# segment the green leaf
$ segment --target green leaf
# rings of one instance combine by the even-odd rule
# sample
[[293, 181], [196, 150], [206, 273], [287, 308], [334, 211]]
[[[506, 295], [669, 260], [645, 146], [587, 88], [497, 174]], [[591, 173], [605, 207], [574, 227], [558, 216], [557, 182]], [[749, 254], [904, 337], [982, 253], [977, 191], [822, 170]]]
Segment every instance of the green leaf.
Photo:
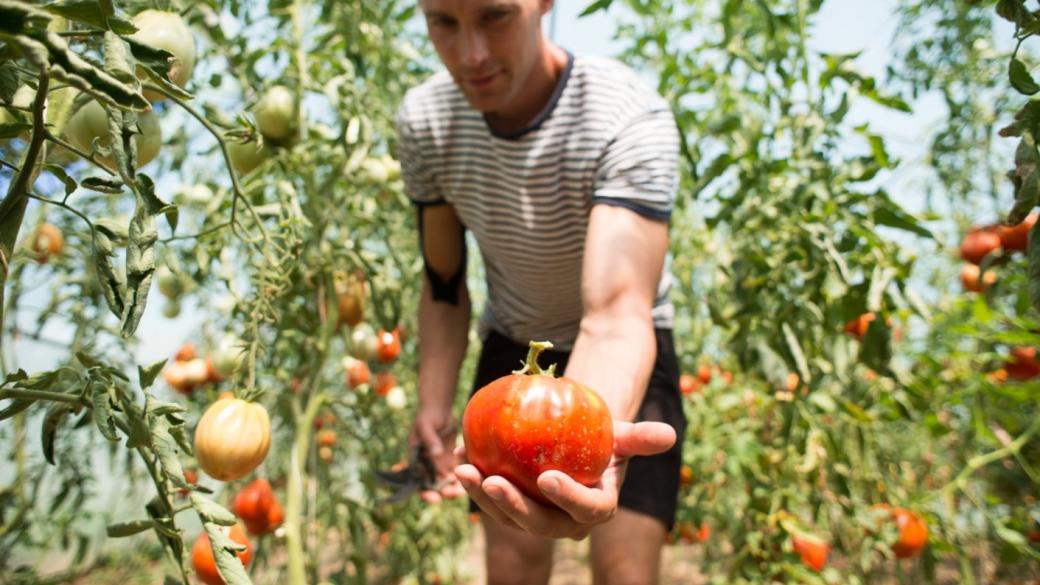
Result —
[[126, 293], [126, 280], [123, 274], [116, 271], [114, 247], [110, 239], [99, 229], [95, 234], [95, 251], [94, 262], [99, 285], [110, 311], [117, 317], [122, 317], [124, 308], [123, 299]]
[[17, 387], [36, 390], [48, 390], [53, 389], [61, 374], [59, 370], [36, 373], [17, 383]]
[[155, 528], [155, 523], [151, 520], [138, 520], [130, 522], [112, 524], [107, 526], [106, 531], [108, 537], [113, 538], [125, 537], [140, 533]]
[[781, 327], [786, 343], [801, 377], [802, 381], [808, 385], [811, 381], [811, 376], [807, 361], [798, 339], [791, 327], [785, 321]]
[[24, 411], [34, 404], [37, 401], [30, 399], [17, 399], [11, 401], [4, 409], [0, 410], [0, 421], [2, 421], [12, 417]]
[[106, 20], [106, 16], [102, 13], [101, 7], [96, 0], [65, 0], [67, 1], [55, 2], [44, 6], [45, 9], [53, 13], [79, 23], [88, 25], [98, 29], [106, 30], [108, 27]]
[[108, 194], [122, 194], [125, 185], [119, 179], [110, 179], [99, 177], [88, 177], [81, 182], [82, 187], [98, 192]]
[[77, 351], [75, 355], [77, 359], [84, 367], [91, 368], [99, 368], [103, 366], [102, 363], [91, 356], [81, 351]]
[[48, 410], [41, 427], [41, 440], [44, 456], [47, 462], [52, 465], [55, 465], [54, 454], [54, 444], [59, 426], [68, 414], [74, 410], [74, 406], [68, 403], [55, 403]]
[[53, 164], [46, 164], [44, 168], [61, 181], [65, 187], [65, 194], [70, 195], [77, 189], [78, 185], [76, 181], [67, 175], [63, 167]]
[[237, 523], [237, 519], [235, 515], [219, 504], [198, 494], [193, 492], [190, 496], [191, 503], [204, 522], [209, 522], [224, 526], [231, 526]]
[[1040, 221], [1029, 230], [1028, 241], [1028, 291], [1030, 300], [1034, 308], [1040, 309], [1040, 226]]
[[19, 137], [20, 136], [31, 131], [34, 125], [27, 123], [15, 122], [13, 123], [8, 123], [0, 124], [0, 139], [6, 140]]
[[165, 358], [156, 362], [149, 366], [143, 368], [138, 365], [138, 371], [141, 390], [146, 390], [151, 387], [155, 379], [167, 362]]
[[18, 69], [13, 61], [5, 61], [0, 64], [0, 101], [7, 103], [11, 103], [15, 94], [21, 83]]
[[113, 413], [111, 403], [112, 396], [114, 392], [114, 388], [103, 385], [99, 383], [92, 384], [93, 393], [92, 400], [93, 405], [92, 412], [95, 423], [102, 435], [108, 440], [113, 442], [118, 441], [115, 425], [113, 419]]
[[584, 17], [599, 11], [604, 11], [608, 9], [614, 0], [596, 0], [583, 10], [579, 15], [579, 17]]
[[231, 540], [217, 524], [206, 522], [204, 526], [206, 532], [210, 539], [211, 546], [218, 572], [227, 585], [251, 585], [250, 580], [241, 561], [237, 557], [238, 552], [245, 549], [245, 547]]
[[178, 457], [179, 448], [176, 442], [169, 432], [169, 424], [165, 417], [159, 416], [150, 416], [151, 445], [159, 459], [160, 464], [165, 476], [179, 488], [189, 488], [188, 484], [184, 477], [182, 466]]
[[129, 232], [130, 240], [126, 257], [126, 290], [123, 299], [122, 328], [121, 335], [127, 339], [135, 332], [145, 309], [149, 289], [155, 267], [154, 256], [154, 246], [158, 238], [154, 216], [170, 207], [154, 194], [154, 184], [150, 177], [138, 174], [138, 183], [134, 188], [136, 205]]
[[1037, 85], [1024, 63], [1014, 57], [1009, 64], [1009, 76], [1011, 84], [1015, 90], [1024, 95], [1033, 95], [1040, 91], [1040, 85]]
[[915, 217], [893, 206], [886, 206], [877, 208], [873, 211], [872, 218], [878, 224], [914, 233], [930, 239], [934, 239], [934, 235], [928, 229], [921, 225]]

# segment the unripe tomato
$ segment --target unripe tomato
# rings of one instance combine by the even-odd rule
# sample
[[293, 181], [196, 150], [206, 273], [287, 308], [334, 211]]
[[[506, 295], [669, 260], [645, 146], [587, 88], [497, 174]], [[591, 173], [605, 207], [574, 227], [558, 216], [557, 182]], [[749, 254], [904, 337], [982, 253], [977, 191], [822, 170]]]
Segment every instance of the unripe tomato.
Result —
[[1036, 347], [1015, 346], [1011, 350], [1011, 358], [1005, 366], [1008, 378], [1020, 381], [1029, 380], [1040, 375], [1040, 364], [1036, 359]]
[[[266, 479], [257, 479], [243, 487], [236, 495], [233, 504], [233, 510], [236, 515], [241, 518], [250, 534], [261, 535], [273, 531], [281, 522], [284, 518], [284, 514], [270, 485]], [[272, 523], [275, 519], [278, 523]]]
[[185, 378], [185, 382], [193, 386], [198, 386], [206, 383], [209, 379], [209, 368], [205, 359], [197, 357], [182, 363]]
[[174, 273], [164, 263], [156, 268], [154, 276], [161, 294], [168, 299], [175, 300], [184, 292], [184, 286], [180, 276]]
[[394, 362], [400, 354], [401, 349], [399, 333], [396, 329], [391, 332], [382, 329], [378, 332], [375, 355], [378, 361], [385, 364]]
[[346, 383], [348, 388], [354, 389], [363, 384], [369, 383], [370, 377], [370, 370], [366, 362], [349, 356], [344, 359], [344, 364], [346, 372]]
[[370, 360], [375, 358], [378, 342], [374, 330], [368, 324], [362, 323], [353, 329], [351, 336], [351, 346], [353, 354], [362, 360]]
[[397, 385], [396, 377], [391, 372], [377, 372], [375, 379], [375, 392], [379, 395], [384, 397], [388, 395], [391, 389]]
[[403, 410], [407, 405], [407, 395], [402, 387], [394, 385], [386, 394], [386, 402], [389, 408], [393, 410]]
[[1028, 234], [1030, 230], [1037, 221], [1039, 214], [1035, 212], [1028, 215], [1019, 225], [1009, 226], [1002, 225], [997, 227], [997, 232], [1003, 249], [1011, 251], [1026, 251], [1028, 244]]
[[255, 115], [258, 129], [264, 137], [274, 142], [283, 141], [290, 137], [295, 128], [296, 109], [295, 98], [292, 92], [284, 86], [277, 85], [267, 91], [256, 107]]
[[258, 467], [266, 457], [270, 444], [270, 423], [267, 411], [262, 405], [235, 398], [231, 393], [222, 393], [220, 398], [205, 411], [196, 428], [194, 439], [196, 457], [201, 468], [213, 478], [224, 481], [231, 481], [243, 477]]
[[232, 168], [240, 175], [247, 175], [259, 166], [271, 156], [271, 149], [265, 144], [259, 148], [252, 142], [247, 143], [243, 143], [231, 140], [225, 142]]
[[57, 227], [48, 223], [42, 223], [35, 229], [30, 237], [28, 244], [29, 250], [35, 261], [40, 264], [45, 264], [53, 257], [60, 255], [64, 248], [64, 239], [61, 230]]
[[[199, 580], [208, 585], [225, 585], [224, 581], [219, 575], [208, 534], [204, 531], [196, 541], [192, 550], [192, 560], [194, 569]], [[248, 566], [252, 558], [253, 549], [244, 529], [239, 523], [233, 526], [220, 528], [235, 542], [246, 546], [246, 550], [237, 552], [237, 556], [244, 566]]]
[[168, 319], [173, 319], [177, 318], [180, 314], [181, 310], [181, 306], [179, 300], [168, 300], [163, 307], [163, 315]]
[[[178, 13], [149, 9], [138, 13], [132, 20], [138, 30], [131, 38], [143, 44], [168, 51], [173, 55], [167, 75], [170, 81], [180, 87], [184, 87], [191, 76], [196, 56], [194, 40], [190, 29]], [[166, 98], [163, 94], [151, 91], [144, 91], [145, 98], [152, 102]], [[138, 78], [145, 80], [148, 76], [139, 69]]]
[[961, 270], [960, 276], [964, 290], [970, 292], [983, 292], [996, 282], [997, 276], [995, 272], [991, 270], [986, 270], [980, 283], [980, 277], [981, 271], [980, 267], [974, 264], [965, 264]]
[[682, 394], [692, 394], [700, 390], [701, 384], [697, 377], [690, 374], [681, 374], [679, 381], [680, 390]]
[[905, 559], [918, 556], [927, 544], [928, 536], [927, 524], [919, 514], [904, 508], [896, 507], [891, 509], [891, 515], [896, 521], [899, 531], [898, 540], [893, 544], [892, 549], [897, 558]]
[[559, 470], [580, 483], [591, 486], [599, 481], [613, 454], [613, 421], [607, 405], [598, 394], [576, 381], [565, 377], [557, 378], [553, 375], [554, 367], [544, 372], [537, 364], [538, 353], [552, 344], [532, 342], [525, 369], [495, 380], [482, 388], [470, 399], [463, 416], [462, 429], [468, 459], [484, 476], [501, 475], [535, 500], [552, 506], [537, 485], [538, 475], [549, 470]]
[[[111, 140], [108, 125], [108, 115], [104, 107], [97, 102], [92, 100], [77, 111], [68, 121], [65, 132], [72, 145], [87, 153], [92, 151], [95, 138], [102, 146], [111, 146]], [[141, 132], [135, 135], [135, 142], [137, 150], [137, 168], [145, 166], [158, 155], [162, 141], [161, 129], [157, 118], [149, 113], [138, 114], [138, 126]], [[99, 156], [99, 160], [110, 169], [115, 167], [114, 156]]]
[[229, 378], [234, 375], [242, 363], [245, 357], [245, 350], [240, 339], [233, 335], [228, 334], [224, 337], [211, 355], [213, 368], [214, 372], [222, 378]]
[[792, 544], [794, 551], [800, 555], [801, 560], [804, 565], [817, 572], [822, 571], [826, 564], [830, 549], [830, 545], [823, 539], [807, 534], [797, 534], [792, 537]]
[[987, 255], [1001, 248], [1001, 240], [996, 231], [990, 228], [973, 228], [963, 239], [961, 247], [961, 256], [963, 260], [976, 265], [980, 263]]

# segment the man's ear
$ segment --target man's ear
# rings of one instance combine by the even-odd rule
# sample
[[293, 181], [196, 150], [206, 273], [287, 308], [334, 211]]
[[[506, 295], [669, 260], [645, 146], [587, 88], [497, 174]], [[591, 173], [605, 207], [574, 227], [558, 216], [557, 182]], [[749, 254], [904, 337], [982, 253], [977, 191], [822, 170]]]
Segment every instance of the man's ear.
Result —
[[541, 14], [543, 15], [548, 14], [552, 9], [554, 5], [554, 0], [539, 0]]

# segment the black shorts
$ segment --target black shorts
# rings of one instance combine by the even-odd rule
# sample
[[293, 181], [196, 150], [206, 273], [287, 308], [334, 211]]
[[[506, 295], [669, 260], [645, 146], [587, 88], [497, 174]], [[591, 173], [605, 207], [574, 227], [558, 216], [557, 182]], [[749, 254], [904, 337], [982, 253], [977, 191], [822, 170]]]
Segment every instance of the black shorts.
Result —
[[[630, 460], [619, 498], [619, 506], [660, 519], [670, 532], [674, 524], [679, 490], [682, 445], [687, 422], [683, 409], [678, 381], [679, 373], [671, 329], [655, 329], [657, 352], [647, 391], [635, 420], [664, 422], [675, 428], [678, 439], [673, 447], [664, 453], [652, 456], [637, 456]], [[485, 385], [520, 368], [526, 359], [529, 348], [492, 330], [484, 342], [470, 396]], [[555, 362], [558, 375], [564, 373], [570, 352], [554, 350], [542, 351], [540, 363], [545, 367]], [[477, 505], [470, 499], [470, 511], [477, 511]]]

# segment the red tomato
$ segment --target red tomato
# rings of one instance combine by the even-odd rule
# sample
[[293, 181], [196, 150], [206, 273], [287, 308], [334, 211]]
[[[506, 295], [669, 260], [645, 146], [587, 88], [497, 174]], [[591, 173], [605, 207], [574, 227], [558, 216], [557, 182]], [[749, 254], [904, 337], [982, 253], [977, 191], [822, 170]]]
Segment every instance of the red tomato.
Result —
[[[966, 264], [962, 267], [960, 275], [963, 288], [969, 292], [983, 292], [990, 286], [996, 282], [997, 276], [995, 272], [991, 270], [987, 270], [985, 274], [981, 274], [981, 270], [977, 265], [971, 264]], [[980, 282], [980, 274], [982, 277]]]
[[[194, 470], [190, 469], [185, 469], [183, 472], [185, 479], [188, 484], [192, 485], [196, 484], [197, 480], [197, 474]], [[190, 490], [185, 488], [178, 489], [178, 494], [182, 497], [187, 496], [190, 492]]]
[[1005, 366], [1008, 378], [1019, 381], [1032, 379], [1040, 375], [1040, 364], [1036, 359], [1036, 347], [1028, 347], [1018, 346], [1011, 349], [1011, 358]]
[[899, 531], [898, 541], [891, 547], [897, 558], [905, 559], [918, 556], [927, 544], [928, 534], [927, 524], [921, 516], [915, 512], [902, 508], [896, 507], [891, 509], [891, 515], [896, 521]]
[[700, 390], [701, 384], [697, 377], [690, 374], [682, 374], [679, 380], [680, 390], [682, 394], [692, 394]]
[[257, 535], [266, 534], [278, 526], [270, 524], [273, 508], [279, 506], [274, 493], [267, 479], [257, 479], [243, 487], [236, 496], [233, 503], [233, 510], [236, 515], [241, 518], [250, 534]]
[[552, 344], [532, 342], [526, 366], [522, 370], [500, 378], [481, 388], [470, 400], [463, 415], [462, 428], [468, 459], [484, 476], [501, 475], [535, 500], [551, 506], [537, 485], [537, 476], [548, 470], [559, 470], [586, 486], [598, 482], [611, 458], [613, 450], [613, 421], [606, 403], [594, 391], [571, 379], [553, 377], [554, 367], [544, 372], [537, 364], [538, 353]]
[[1001, 248], [1001, 239], [995, 230], [988, 228], [974, 228], [964, 237], [961, 247], [961, 255], [962, 259], [973, 264], [980, 264], [985, 257], [991, 253]]
[[361, 360], [349, 357], [346, 369], [346, 381], [348, 388], [354, 389], [363, 384], [369, 383], [370, 377], [370, 371], [367, 363]]
[[[217, 570], [208, 534], [204, 531], [196, 541], [192, 550], [192, 561], [197, 577], [207, 585], [224, 585], [224, 581], [220, 576]], [[246, 546], [246, 550], [237, 552], [237, 557], [247, 567], [252, 557], [252, 546], [241, 524], [235, 524], [227, 533], [233, 541]], [[228, 530], [225, 526], [224, 530]]]
[[1037, 221], [1039, 215], [1035, 212], [1030, 214], [1020, 224], [1013, 226], [998, 226], [997, 231], [1002, 246], [1005, 250], [1026, 251], [1028, 244], [1028, 234], [1030, 230]]
[[682, 465], [680, 471], [680, 486], [688, 486], [692, 484], [694, 475], [691, 467], [687, 465]]
[[400, 340], [400, 336], [397, 329], [391, 332], [381, 329], [377, 335], [376, 358], [379, 362], [387, 364], [395, 361], [400, 353], [401, 349]]
[[317, 444], [322, 447], [331, 447], [335, 445], [337, 435], [334, 430], [321, 430], [316, 435]]
[[792, 543], [794, 551], [800, 555], [803, 564], [813, 570], [818, 572], [822, 570], [826, 564], [830, 549], [830, 545], [824, 540], [818, 537], [807, 534], [801, 534], [792, 536]]
[[712, 374], [710, 366], [706, 364], [702, 364], [698, 366], [697, 377], [702, 384], [709, 384], [712, 378]]
[[860, 315], [860, 316], [846, 323], [844, 331], [861, 341], [866, 334], [870, 324], [876, 317], [875, 313], [869, 312]]

